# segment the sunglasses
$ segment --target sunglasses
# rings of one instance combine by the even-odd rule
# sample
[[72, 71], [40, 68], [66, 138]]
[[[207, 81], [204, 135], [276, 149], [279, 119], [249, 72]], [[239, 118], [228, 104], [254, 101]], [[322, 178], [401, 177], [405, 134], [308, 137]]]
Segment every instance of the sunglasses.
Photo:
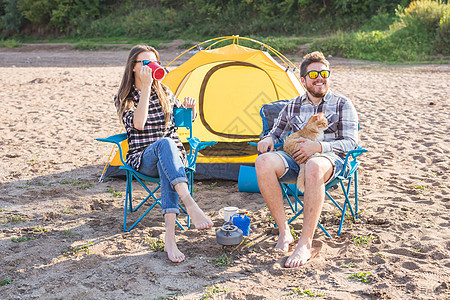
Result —
[[136, 60], [135, 62], [137, 63], [142, 62], [143, 66], [149, 65], [149, 64], [154, 62], [158, 64], [159, 66], [160, 62], [158, 61], [142, 60]]
[[330, 70], [323, 70], [319, 71], [313, 70], [308, 72], [307, 72], [304, 77], [309, 76], [310, 79], [315, 79], [320, 75], [324, 79], [328, 78], [330, 75]]

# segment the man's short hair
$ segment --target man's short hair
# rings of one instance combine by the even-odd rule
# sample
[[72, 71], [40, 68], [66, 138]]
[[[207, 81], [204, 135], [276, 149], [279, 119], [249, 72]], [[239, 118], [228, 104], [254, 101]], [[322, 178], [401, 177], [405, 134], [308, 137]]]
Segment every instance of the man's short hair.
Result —
[[324, 64], [328, 69], [330, 64], [329, 63], [326, 59], [322, 52], [316, 51], [314, 51], [314, 52], [306, 54], [303, 59], [303, 62], [301, 63], [300, 72], [301, 77], [305, 76], [307, 72], [307, 67], [312, 63], [319, 62]]

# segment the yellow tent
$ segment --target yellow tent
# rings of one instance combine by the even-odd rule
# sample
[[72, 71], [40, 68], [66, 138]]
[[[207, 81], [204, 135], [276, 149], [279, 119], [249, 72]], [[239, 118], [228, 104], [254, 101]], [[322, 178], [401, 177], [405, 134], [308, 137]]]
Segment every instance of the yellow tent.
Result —
[[[217, 141], [217, 144], [202, 151], [198, 157], [196, 179], [217, 178], [237, 180], [240, 164], [252, 165], [257, 155], [255, 147], [248, 145], [247, 141], [257, 141], [262, 130], [262, 124], [259, 112], [263, 104], [282, 99], [290, 99], [302, 94], [304, 90], [298, 78], [294, 75], [295, 65], [277, 51], [269, 46], [251, 39], [235, 36], [229, 36], [212, 39], [199, 44], [185, 51], [166, 66], [166, 68], [183, 55], [197, 48], [199, 51], [184, 63], [168, 73], [163, 81], [175, 94], [178, 99], [183, 100], [186, 95], [197, 99], [197, 106], [198, 116], [193, 128], [194, 135], [202, 141]], [[256, 50], [238, 44], [243, 40], [259, 44], [262, 49]], [[109, 164], [108, 169], [112, 168], [121, 160], [117, 157]], [[179, 134], [183, 141], [188, 133], [180, 129]], [[213, 49], [218, 43], [228, 43], [228, 45]], [[111, 176], [111, 172], [107, 171], [104, 177]], [[210, 44], [206, 49], [202, 49], [202, 45]], [[273, 58], [270, 53], [277, 57], [278, 61]]]

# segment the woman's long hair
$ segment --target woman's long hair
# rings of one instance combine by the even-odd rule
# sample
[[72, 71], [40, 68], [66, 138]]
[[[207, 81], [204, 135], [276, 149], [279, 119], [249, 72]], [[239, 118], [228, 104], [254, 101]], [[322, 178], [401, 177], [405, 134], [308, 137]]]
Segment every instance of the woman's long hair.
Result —
[[[138, 55], [143, 52], [153, 52], [159, 62], [160, 56], [156, 49], [150, 46], [142, 45], [135, 45], [130, 51], [127, 61], [124, 73], [115, 101], [117, 111], [120, 122], [123, 123], [123, 114], [134, 106], [133, 100], [130, 93], [132, 87], [135, 82], [135, 78], [133, 70]], [[172, 108], [167, 95], [167, 87], [156, 80], [153, 80], [152, 89], [155, 89], [160, 101], [165, 117], [165, 127], [167, 128], [170, 118], [170, 113]]]

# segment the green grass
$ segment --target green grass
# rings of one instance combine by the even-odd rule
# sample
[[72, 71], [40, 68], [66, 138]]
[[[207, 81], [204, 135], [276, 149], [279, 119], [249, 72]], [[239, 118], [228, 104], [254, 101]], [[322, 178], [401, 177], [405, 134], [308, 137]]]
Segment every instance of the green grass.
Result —
[[123, 192], [117, 191], [116, 190], [112, 188], [108, 188], [106, 191], [112, 194], [110, 195], [115, 198], [117, 198], [122, 197], [123, 194], [121, 193]]
[[349, 268], [355, 266], [355, 263], [354, 262], [350, 262], [346, 264], [341, 265], [343, 266], [341, 267]]
[[71, 247], [66, 251], [62, 254], [65, 257], [71, 258], [70, 257], [80, 253], [82, 252], [86, 252], [89, 256], [91, 254], [89, 250], [89, 249], [93, 244], [92, 242], [88, 242], [88, 243], [74, 247]]
[[209, 299], [213, 297], [215, 295], [223, 292], [227, 292], [229, 289], [219, 287], [217, 284], [214, 284], [214, 285], [206, 287], [205, 288], [205, 294], [199, 299]]
[[360, 246], [364, 244], [368, 244], [368, 242], [373, 240], [376, 238], [372, 236], [354, 236], [352, 240], [355, 245]]
[[6, 224], [16, 224], [26, 222], [29, 220], [21, 216], [17, 215], [13, 215], [6, 218], [6, 220], [3, 220], [3, 223]]
[[96, 43], [87, 41], [82, 41], [84, 42], [77, 43], [73, 45], [73, 49], [78, 50], [86, 50], [90, 51], [103, 50], [107, 50], [112, 49], [118, 47], [116, 46], [108, 46], [100, 43]]
[[415, 189], [419, 190], [419, 192], [423, 192], [428, 190], [427, 189], [425, 186], [416, 184], [412, 184], [411, 186]]
[[295, 240], [300, 237], [298, 235], [294, 230], [294, 228], [291, 224], [289, 227], [290, 227], [290, 232], [292, 236], [294, 239]]
[[48, 232], [48, 231], [40, 226], [36, 226], [34, 227], [30, 230], [32, 233], [36, 233], [40, 234]]
[[0, 40], [0, 47], [14, 48], [22, 46], [22, 43], [14, 39], [7, 39], [5, 40]]
[[63, 232], [63, 236], [66, 237], [70, 238], [74, 237], [74, 235], [70, 229], [65, 230]]
[[11, 278], [7, 277], [8, 278], [2, 278], [4, 279], [0, 280], [0, 286], [4, 286], [10, 284], [11, 284]]
[[63, 180], [59, 181], [60, 184], [67, 185], [77, 186], [81, 189], [86, 190], [84, 189], [88, 189], [94, 186], [94, 184], [86, 181], [81, 181], [77, 179], [72, 179], [70, 180]]
[[70, 206], [69, 208], [66, 209], [61, 211], [61, 213], [66, 214], [75, 214], [75, 212], [71, 210]]
[[366, 283], [370, 283], [373, 279], [373, 277], [370, 272], [362, 272], [360, 273], [355, 273], [349, 276], [348, 277], [348, 278], [353, 279]]
[[242, 241], [242, 245], [248, 246], [249, 248], [253, 248], [258, 244], [254, 242], [248, 239], [249, 238], [244, 238], [243, 243]]
[[23, 237], [16, 238], [12, 238], [11, 241], [15, 243], [25, 242], [26, 241], [33, 240], [36, 238], [29, 236], [21, 236]]
[[206, 190], [211, 190], [215, 188], [216, 186], [217, 188], [217, 182], [214, 182], [205, 187]]
[[212, 263], [216, 266], [223, 267], [232, 266], [232, 256], [229, 256], [225, 253], [222, 254], [222, 255], [217, 258], [213, 259], [210, 261], [208, 261]]
[[289, 295], [294, 295], [302, 297], [325, 297], [324, 295], [307, 290], [299, 288], [293, 288], [289, 293]]
[[153, 252], [164, 252], [165, 243], [164, 242], [162, 239], [158, 239], [148, 238], [147, 237], [146, 242], [150, 244], [150, 248], [152, 251]]

